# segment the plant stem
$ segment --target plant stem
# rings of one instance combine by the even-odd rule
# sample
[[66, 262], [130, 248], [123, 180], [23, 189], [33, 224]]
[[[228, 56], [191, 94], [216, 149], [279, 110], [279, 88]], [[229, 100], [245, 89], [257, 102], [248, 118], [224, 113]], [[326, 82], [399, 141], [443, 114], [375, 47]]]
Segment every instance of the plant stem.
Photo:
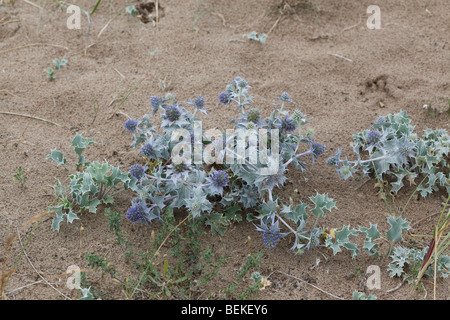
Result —
[[297, 233], [294, 229], [293, 230], [291, 226], [289, 226], [285, 220], [284, 222], [284, 220], [277, 212], [276, 217], [278, 217], [279, 221], [281, 221], [293, 234], [306, 240], [310, 240], [310, 238], [303, 236], [299, 234], [297, 234]]
[[190, 216], [190, 214], [189, 214], [176, 226], [171, 230], [162, 242], [158, 248], [153, 255], [151, 259], [151, 263], [148, 264], [144, 272], [140, 278], [137, 284], [134, 288], [131, 294], [131, 298], [130, 296], [131, 299], [142, 281], [149, 268], [149, 267], [153, 261], [153, 260], [162, 247], [168, 239], [172, 233], [182, 225]]
[[429, 175], [428, 173], [422, 180], [414, 191], [409, 198], [400, 214], [401, 217], [405, 211], [407, 206], [412, 198], [413, 198], [414, 194], [418, 191], [418, 189]]

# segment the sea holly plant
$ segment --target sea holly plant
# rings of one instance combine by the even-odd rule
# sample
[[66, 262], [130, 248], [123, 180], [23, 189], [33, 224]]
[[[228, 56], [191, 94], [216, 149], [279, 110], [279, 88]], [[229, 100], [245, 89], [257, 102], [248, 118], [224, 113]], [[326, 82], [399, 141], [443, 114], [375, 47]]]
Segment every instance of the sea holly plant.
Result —
[[[380, 232], [379, 233], [377, 224], [370, 223], [369, 228], [360, 226], [359, 229], [351, 229], [350, 226], [343, 226], [343, 228], [339, 230], [334, 230], [333, 234], [331, 235], [327, 233], [325, 237], [325, 245], [333, 250], [334, 255], [342, 251], [341, 247], [347, 249], [351, 254], [352, 258], [354, 258], [361, 252], [358, 248], [356, 244], [350, 241], [350, 237], [354, 237], [360, 234], [365, 236], [363, 248], [366, 253], [377, 258], [379, 257], [379, 243], [382, 239]], [[400, 217], [396, 218], [389, 216], [386, 221], [390, 227], [386, 234], [385, 238], [391, 242], [391, 247], [388, 254], [390, 254], [395, 243], [399, 243], [403, 240], [402, 236], [403, 232], [409, 230], [410, 226], [409, 222]]]
[[[422, 250], [414, 248], [406, 248], [399, 246], [394, 248], [393, 252], [391, 255], [392, 262], [388, 265], [389, 277], [401, 277], [406, 280], [411, 284], [415, 281], [423, 265], [424, 260], [429, 247], [426, 247]], [[446, 255], [440, 255], [436, 262], [436, 276], [439, 277], [446, 278], [449, 276], [450, 260], [450, 256]], [[424, 275], [431, 277], [434, 277], [434, 268], [430, 266], [424, 270]]]
[[370, 255], [379, 258], [379, 254], [378, 250], [380, 246], [379, 242], [386, 240], [390, 241], [390, 247], [388, 251], [389, 256], [392, 252], [393, 245], [400, 242], [403, 240], [403, 232], [411, 229], [409, 222], [405, 220], [400, 216], [395, 219], [395, 215], [392, 215], [387, 218], [387, 223], [390, 227], [383, 238], [378, 230], [378, 225], [370, 223], [369, 228], [361, 226], [357, 229], [350, 229], [350, 226], [343, 226], [342, 230], [334, 229], [328, 233], [324, 233], [325, 245], [333, 250], [334, 255], [342, 251], [341, 248], [347, 249], [351, 254], [354, 259], [360, 252], [356, 244], [350, 241], [349, 236], [358, 236], [358, 234], [364, 235], [365, 238], [363, 246], [364, 251]]
[[[386, 221], [390, 227], [386, 234], [386, 238], [391, 242], [388, 254], [392, 256], [395, 244], [403, 240], [402, 233], [410, 228], [410, 223], [403, 219], [402, 215], [413, 195], [418, 191], [422, 197], [428, 196], [433, 192], [438, 191], [440, 186], [450, 193], [450, 173], [448, 169], [448, 163], [450, 147], [450, 137], [445, 130], [434, 130], [426, 129], [421, 139], [415, 132], [408, 114], [404, 111], [392, 115], [380, 116], [371, 128], [353, 135], [353, 150], [358, 160], [341, 159], [342, 149], [338, 149], [334, 156], [329, 157], [327, 161], [328, 165], [335, 167], [337, 172], [343, 179], [347, 179], [360, 169], [363, 175], [376, 178], [383, 199], [391, 215]], [[384, 188], [389, 187], [391, 193], [398, 193], [406, 181], [417, 186], [403, 209], [391, 211], [385, 195]], [[365, 235], [364, 249], [371, 255], [378, 256], [378, 243], [381, 238], [376, 225], [371, 224], [369, 228], [360, 227], [359, 232]], [[346, 238], [333, 241], [332, 237], [328, 237], [326, 242], [336, 253], [338, 248], [352, 245]], [[351, 251], [353, 256], [356, 251]]]
[[[167, 209], [178, 208], [185, 210], [191, 219], [199, 219], [214, 232], [222, 235], [231, 223], [242, 220], [241, 212], [247, 211], [247, 220], [252, 222], [260, 233], [266, 247], [273, 247], [289, 234], [293, 234], [294, 243], [291, 249], [299, 253], [321, 244], [322, 231], [318, 225], [318, 220], [337, 206], [327, 194], [317, 194], [308, 198], [312, 203], [284, 203], [276, 194], [276, 190], [284, 185], [288, 178], [286, 174], [290, 169], [307, 170], [309, 157], [311, 165], [325, 152], [325, 146], [313, 139], [312, 131], [302, 128], [308, 123], [305, 116], [300, 110], [288, 111], [295, 103], [286, 91], [275, 98], [274, 108], [268, 117], [264, 117], [259, 109], [252, 106], [253, 98], [249, 93], [251, 87], [245, 79], [237, 77], [226, 85], [225, 90], [218, 95], [219, 103], [225, 107], [234, 105], [239, 116], [231, 120], [232, 128], [222, 131], [216, 129], [204, 130], [199, 116], [207, 116], [210, 109], [204, 96], [199, 96], [183, 104], [176, 99], [175, 95], [169, 93], [164, 97], [150, 96], [151, 114], [138, 119], [128, 119], [123, 126], [132, 136], [131, 146], [139, 151], [143, 160], [131, 166], [129, 172], [136, 180], [136, 194], [126, 215], [131, 222], [147, 223], [160, 220]], [[159, 112], [161, 120], [160, 128], [156, 127], [153, 119]], [[308, 217], [316, 217], [311, 223], [307, 222]]]
[[421, 138], [415, 132], [409, 116], [404, 110], [392, 115], [380, 116], [370, 128], [353, 135], [353, 150], [356, 160], [341, 159], [342, 149], [338, 149], [334, 156], [328, 158], [327, 163], [336, 168], [337, 173], [344, 179], [348, 179], [359, 170], [366, 176], [375, 177], [383, 182], [389, 182], [391, 192], [396, 193], [403, 187], [405, 183], [414, 184], [418, 181], [422, 181], [418, 186], [417, 190], [422, 197], [426, 197], [440, 188], [445, 188], [450, 195], [450, 174], [449, 167], [450, 137], [446, 130], [441, 129], [433, 130], [427, 128]]
[[[55, 185], [53, 187], [57, 201], [56, 205], [50, 207], [48, 211], [52, 211], [56, 214], [51, 226], [53, 230], [59, 231], [61, 222], [66, 221], [70, 223], [79, 218], [78, 214], [88, 211], [94, 214], [97, 210], [97, 206], [103, 203], [105, 205], [114, 203], [114, 197], [118, 192], [135, 187], [137, 179], [128, 172], [122, 172], [119, 167], [110, 166], [107, 162], [88, 162], [82, 154], [86, 147], [95, 142], [90, 138], [84, 138], [82, 134], [77, 134], [72, 141], [72, 145], [76, 154], [78, 155], [78, 160], [76, 164], [76, 172], [68, 176], [71, 182], [65, 187], [58, 178]], [[47, 158], [53, 160], [58, 166], [66, 164], [66, 159], [61, 151], [53, 149]]]

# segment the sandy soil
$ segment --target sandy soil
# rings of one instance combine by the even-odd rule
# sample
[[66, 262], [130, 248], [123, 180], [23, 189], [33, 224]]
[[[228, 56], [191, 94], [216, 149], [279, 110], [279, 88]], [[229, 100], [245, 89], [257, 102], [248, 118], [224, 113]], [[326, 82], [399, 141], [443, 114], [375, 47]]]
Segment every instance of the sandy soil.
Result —
[[[183, 102], [202, 94], [206, 98], [209, 116], [204, 119], [204, 126], [225, 128], [234, 116], [234, 107], [228, 108], [218, 105], [217, 96], [235, 76], [241, 76], [251, 84], [255, 103], [267, 116], [272, 109], [273, 97], [287, 90], [299, 109], [306, 113], [319, 141], [327, 145], [324, 160], [338, 148], [345, 147], [344, 155], [351, 156], [351, 135], [369, 127], [378, 116], [405, 110], [410, 114], [418, 133], [427, 128], [450, 128], [449, 116], [432, 117], [421, 108], [425, 103], [445, 112], [450, 96], [450, 7], [446, 0], [409, 1], [405, 0], [379, 0], [382, 23], [380, 30], [368, 30], [366, 9], [374, 1], [330, 0], [293, 1], [267, 0], [185, 0], [160, 0], [164, 12], [156, 27], [124, 13], [125, 1], [103, 1], [93, 16], [91, 28], [83, 15], [80, 30], [69, 30], [65, 24], [69, 14], [53, 1], [17, 1], [14, 7], [4, 0], [0, 6], [0, 112], [0, 156], [2, 160], [0, 175], [0, 250], [4, 271], [9, 270], [19, 256], [21, 246], [18, 238], [13, 238], [6, 253], [7, 237], [19, 233], [23, 244], [36, 224], [23, 225], [26, 221], [45, 211], [53, 199], [51, 187], [56, 178], [67, 181], [67, 172], [45, 158], [52, 148], [64, 151], [69, 161], [75, 160], [70, 143], [76, 132], [83, 132], [98, 142], [86, 150], [87, 157], [127, 168], [139, 158], [137, 151], [130, 148], [130, 136], [122, 129], [126, 117], [118, 111], [135, 118], [150, 112], [149, 97], [171, 91]], [[335, 256], [323, 247], [298, 257], [289, 251], [290, 241], [284, 240], [274, 249], [265, 248], [255, 227], [243, 221], [230, 228], [223, 238], [208, 235], [205, 240], [217, 253], [228, 255], [227, 262], [209, 288], [224, 288], [235, 279], [236, 271], [248, 254], [263, 250], [260, 272], [270, 278], [272, 285], [259, 293], [259, 299], [334, 299], [329, 295], [294, 278], [308, 282], [333, 295], [349, 299], [354, 290], [364, 291], [364, 273], [369, 265], [379, 265], [382, 271], [381, 289], [367, 291], [383, 299], [406, 299], [410, 287], [406, 284], [391, 293], [386, 291], [397, 286], [402, 280], [389, 278], [386, 268], [391, 259], [383, 257], [378, 260], [363, 253], [353, 260], [347, 251]], [[120, 285], [87, 268], [86, 253], [105, 255], [120, 273], [126, 274], [127, 270], [121, 249], [115, 245], [102, 210], [96, 214], [86, 214], [70, 225], [63, 224], [59, 233], [51, 231], [51, 216], [46, 217], [36, 228], [5, 288], [7, 299], [64, 299], [64, 295], [75, 298], [77, 293], [65, 287], [67, 276], [62, 275], [71, 264], [88, 270], [88, 279], [100, 290], [107, 290], [109, 299], [123, 299]], [[377, 196], [373, 181], [366, 182], [365, 178], [342, 181], [322, 160], [303, 174], [293, 171], [288, 174], [292, 182], [278, 192], [282, 197], [306, 200], [317, 191], [335, 198], [338, 209], [321, 222], [323, 227], [368, 226], [369, 222], [378, 223], [380, 231], [388, 230], [386, 206]], [[413, 200], [404, 217], [413, 223], [441, 209], [441, 193], [436, 193], [431, 198]], [[158, 228], [157, 223], [151, 226], [135, 225], [124, 219], [123, 229], [136, 248], [146, 249], [151, 231]], [[43, 70], [51, 65], [54, 58], [69, 60], [69, 64], [56, 74], [56, 81], [48, 81]], [[243, 34], [253, 31], [268, 33], [267, 44], [243, 40]], [[112, 208], [124, 214], [130, 203], [131, 193], [122, 193]], [[411, 232], [422, 234], [431, 233], [435, 220], [428, 219], [414, 227]], [[12, 178], [19, 165], [24, 169], [28, 178], [25, 191]], [[437, 291], [438, 299], [449, 299], [448, 282], [439, 281]], [[72, 2], [89, 11], [96, 1], [81, 0]], [[33, 115], [53, 122], [44, 122], [3, 112]], [[41, 279], [37, 271], [55, 287], [41, 283], [18, 289]], [[432, 298], [432, 281], [424, 281], [428, 299]], [[406, 187], [398, 199], [404, 201], [413, 189]], [[276, 8], [281, 2], [299, 10], [287, 13], [288, 7]], [[132, 94], [120, 105], [127, 91], [134, 87]], [[421, 248], [427, 244], [419, 240], [414, 244]], [[312, 269], [319, 257], [320, 265]]]

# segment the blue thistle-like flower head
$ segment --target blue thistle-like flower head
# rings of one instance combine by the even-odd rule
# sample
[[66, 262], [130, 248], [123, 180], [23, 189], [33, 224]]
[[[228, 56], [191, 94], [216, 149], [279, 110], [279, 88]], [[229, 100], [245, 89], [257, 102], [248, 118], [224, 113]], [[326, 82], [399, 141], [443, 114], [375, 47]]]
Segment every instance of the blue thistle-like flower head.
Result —
[[234, 80], [234, 83], [237, 88], [239, 88], [243, 89], [247, 87], [248, 86], [248, 82], [244, 79], [240, 77], [236, 77]]
[[185, 172], [190, 169], [189, 168], [185, 163], [181, 163], [177, 164], [174, 164], [173, 167], [173, 172], [176, 173], [180, 174]]
[[219, 187], [223, 187], [227, 186], [229, 182], [229, 178], [227, 173], [225, 172], [227, 171], [225, 171], [221, 170], [212, 172], [210, 177], [212, 182], [214, 186]]
[[127, 211], [126, 216], [130, 221], [135, 222], [139, 222], [144, 220], [146, 216], [146, 207], [145, 202], [141, 200], [142, 201], [134, 201], [133, 200], [132, 205]]
[[134, 133], [136, 130], [138, 126], [139, 122], [137, 120], [131, 119], [129, 119], [125, 121], [124, 125], [125, 129], [129, 131], [130, 132]]
[[398, 152], [397, 150], [398, 159], [401, 164], [403, 164], [407, 163], [408, 159], [415, 156], [415, 150], [416, 144], [408, 140], [408, 139], [405, 135], [402, 140], [398, 140], [397, 142]]
[[388, 122], [388, 120], [383, 116], [379, 116], [376, 121], [372, 126], [372, 127], [377, 128], [381, 127], [387, 124]]
[[284, 102], [287, 102], [294, 103], [293, 99], [292, 101], [289, 94], [290, 93], [284, 92], [277, 98]]
[[261, 220], [261, 223], [259, 227], [255, 225], [257, 230], [263, 233], [262, 235], [264, 243], [264, 244], [267, 248], [271, 248], [277, 245], [278, 241], [282, 238], [286, 236], [288, 233], [281, 233], [280, 230], [279, 225], [279, 221], [274, 222], [273, 219], [271, 225], [270, 223], [270, 227]]
[[205, 103], [205, 101], [203, 97], [201, 96], [197, 96], [193, 103], [196, 108], [201, 109], [204, 107]]
[[297, 123], [303, 122], [304, 124], [306, 121], [305, 116], [300, 110], [296, 109], [294, 112], [294, 113], [292, 117]]
[[338, 149], [335, 154], [335, 155], [328, 158], [327, 161], [326, 161], [329, 166], [338, 167], [339, 169], [341, 160], [340, 161], [340, 156], [342, 149]]
[[136, 164], [130, 166], [129, 173], [138, 180], [141, 180], [143, 176], [144, 177], [146, 169], [146, 168], [140, 165]]
[[381, 133], [377, 130], [371, 130], [367, 135], [366, 139], [368, 144], [370, 145], [374, 145], [375, 144], [379, 141], [381, 137]]
[[256, 124], [260, 119], [260, 113], [258, 109], [257, 108], [253, 108], [249, 110], [247, 114], [247, 120]]
[[296, 126], [294, 122], [286, 116], [285, 119], [282, 120], [282, 124], [281, 126], [282, 132], [290, 132], [295, 131], [297, 127]]
[[150, 103], [153, 108], [158, 108], [162, 105], [163, 101], [164, 100], [160, 97], [156, 96], [151, 96], [150, 99]]
[[225, 92], [220, 93], [218, 97], [218, 98], [220, 102], [221, 103], [226, 105], [230, 104], [232, 100], [231, 101], [231, 96], [229, 92], [227, 91], [223, 91]]
[[270, 232], [264, 232], [263, 234], [263, 238], [264, 244], [267, 248], [271, 248], [276, 246], [278, 242], [282, 235]]
[[141, 153], [142, 154], [150, 159], [154, 159], [156, 158], [156, 154], [154, 148], [153, 150], [153, 146], [149, 143], [147, 143], [142, 146], [140, 151]]
[[317, 158], [324, 153], [325, 149], [326, 149], [325, 145], [318, 143], [314, 143], [314, 141], [311, 145], [311, 149], [313, 154], [315, 158]]
[[181, 112], [177, 106], [173, 105], [170, 105], [165, 108], [165, 115], [168, 120], [172, 122], [178, 121], [181, 115]]
[[180, 163], [172, 163], [169, 165], [167, 167], [166, 175], [172, 179], [173, 183], [176, 184], [179, 178], [187, 178], [189, 174], [189, 172], [191, 172], [192, 167], [189, 166], [182, 162]]

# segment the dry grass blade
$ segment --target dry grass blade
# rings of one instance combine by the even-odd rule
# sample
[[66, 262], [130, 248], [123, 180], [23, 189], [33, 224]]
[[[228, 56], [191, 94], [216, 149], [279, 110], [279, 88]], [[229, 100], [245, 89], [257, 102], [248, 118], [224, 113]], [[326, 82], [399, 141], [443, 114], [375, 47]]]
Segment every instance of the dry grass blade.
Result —
[[40, 6], [28, 0], [23, 0], [24, 2], [33, 6], [40, 9], [41, 10], [42, 10], [44, 9]]
[[29, 258], [27, 253], [26, 252], [24, 247], [23, 246], [20, 235], [19, 230], [17, 230], [17, 232], [18, 238], [24, 254], [29, 263], [33, 269], [45, 283], [61, 295], [66, 299], [71, 300], [71, 298], [67, 296], [56, 288], [45, 279], [34, 266]]
[[30, 47], [39, 46], [51, 46], [59, 48], [62, 48], [66, 50], [70, 50], [66, 47], [61, 45], [45, 43], [33, 43], [29, 44], [18, 47], [7, 49], [0, 51], [0, 54], [9, 52], [26, 48]]
[[0, 111], [0, 114], [13, 115], [18, 116], [25, 117], [41, 121], [55, 125], [61, 127], [61, 125], [52, 121], [37, 117], [25, 114], [22, 114], [10, 112]]
[[[18, 233], [14, 233], [8, 237], [4, 247], [1, 276], [0, 279], [0, 299], [7, 299], [5, 294], [4, 289], [11, 275], [15, 272], [17, 264], [20, 258], [22, 253], [20, 253], [13, 266], [10, 270], [6, 271], [6, 266], [8, 259], [8, 253], [11, 245], [13, 241], [18, 235]], [[32, 230], [34, 231], [42, 220], [44, 216], [57, 212], [55, 211], [46, 211], [33, 217], [24, 223], [21, 229], [22, 230], [31, 223], [37, 222], [36, 227]]]
[[18, 97], [7, 90], [6, 89], [2, 89], [1, 88], [0, 93], [2, 93], [13, 96], [14, 97]]
[[352, 62], [354, 61], [348, 58], [337, 54], [331, 53], [328, 54], [345, 60], [351, 62]]
[[0, 299], [5, 300], [7, 299], [4, 290], [5, 287], [11, 274], [15, 272], [15, 268], [13, 268], [8, 271], [6, 271], [6, 263], [8, 259], [7, 255], [9, 247], [16, 236], [15, 234], [8, 236], [6, 243], [5, 244], [5, 248], [2, 259], [3, 260], [2, 267], [2, 274], [0, 278]]
[[280, 273], [286, 276], [293, 278], [306, 284], [336, 299], [342, 300], [346, 300], [344, 298], [334, 295], [312, 284], [304, 280], [289, 274], [277, 270], [276, 272]]
[[15, 20], [10, 20], [5, 22], [1, 24], [0, 25], [1, 26], [3, 26], [10, 23], [21, 22], [21, 20], [17, 19]]

